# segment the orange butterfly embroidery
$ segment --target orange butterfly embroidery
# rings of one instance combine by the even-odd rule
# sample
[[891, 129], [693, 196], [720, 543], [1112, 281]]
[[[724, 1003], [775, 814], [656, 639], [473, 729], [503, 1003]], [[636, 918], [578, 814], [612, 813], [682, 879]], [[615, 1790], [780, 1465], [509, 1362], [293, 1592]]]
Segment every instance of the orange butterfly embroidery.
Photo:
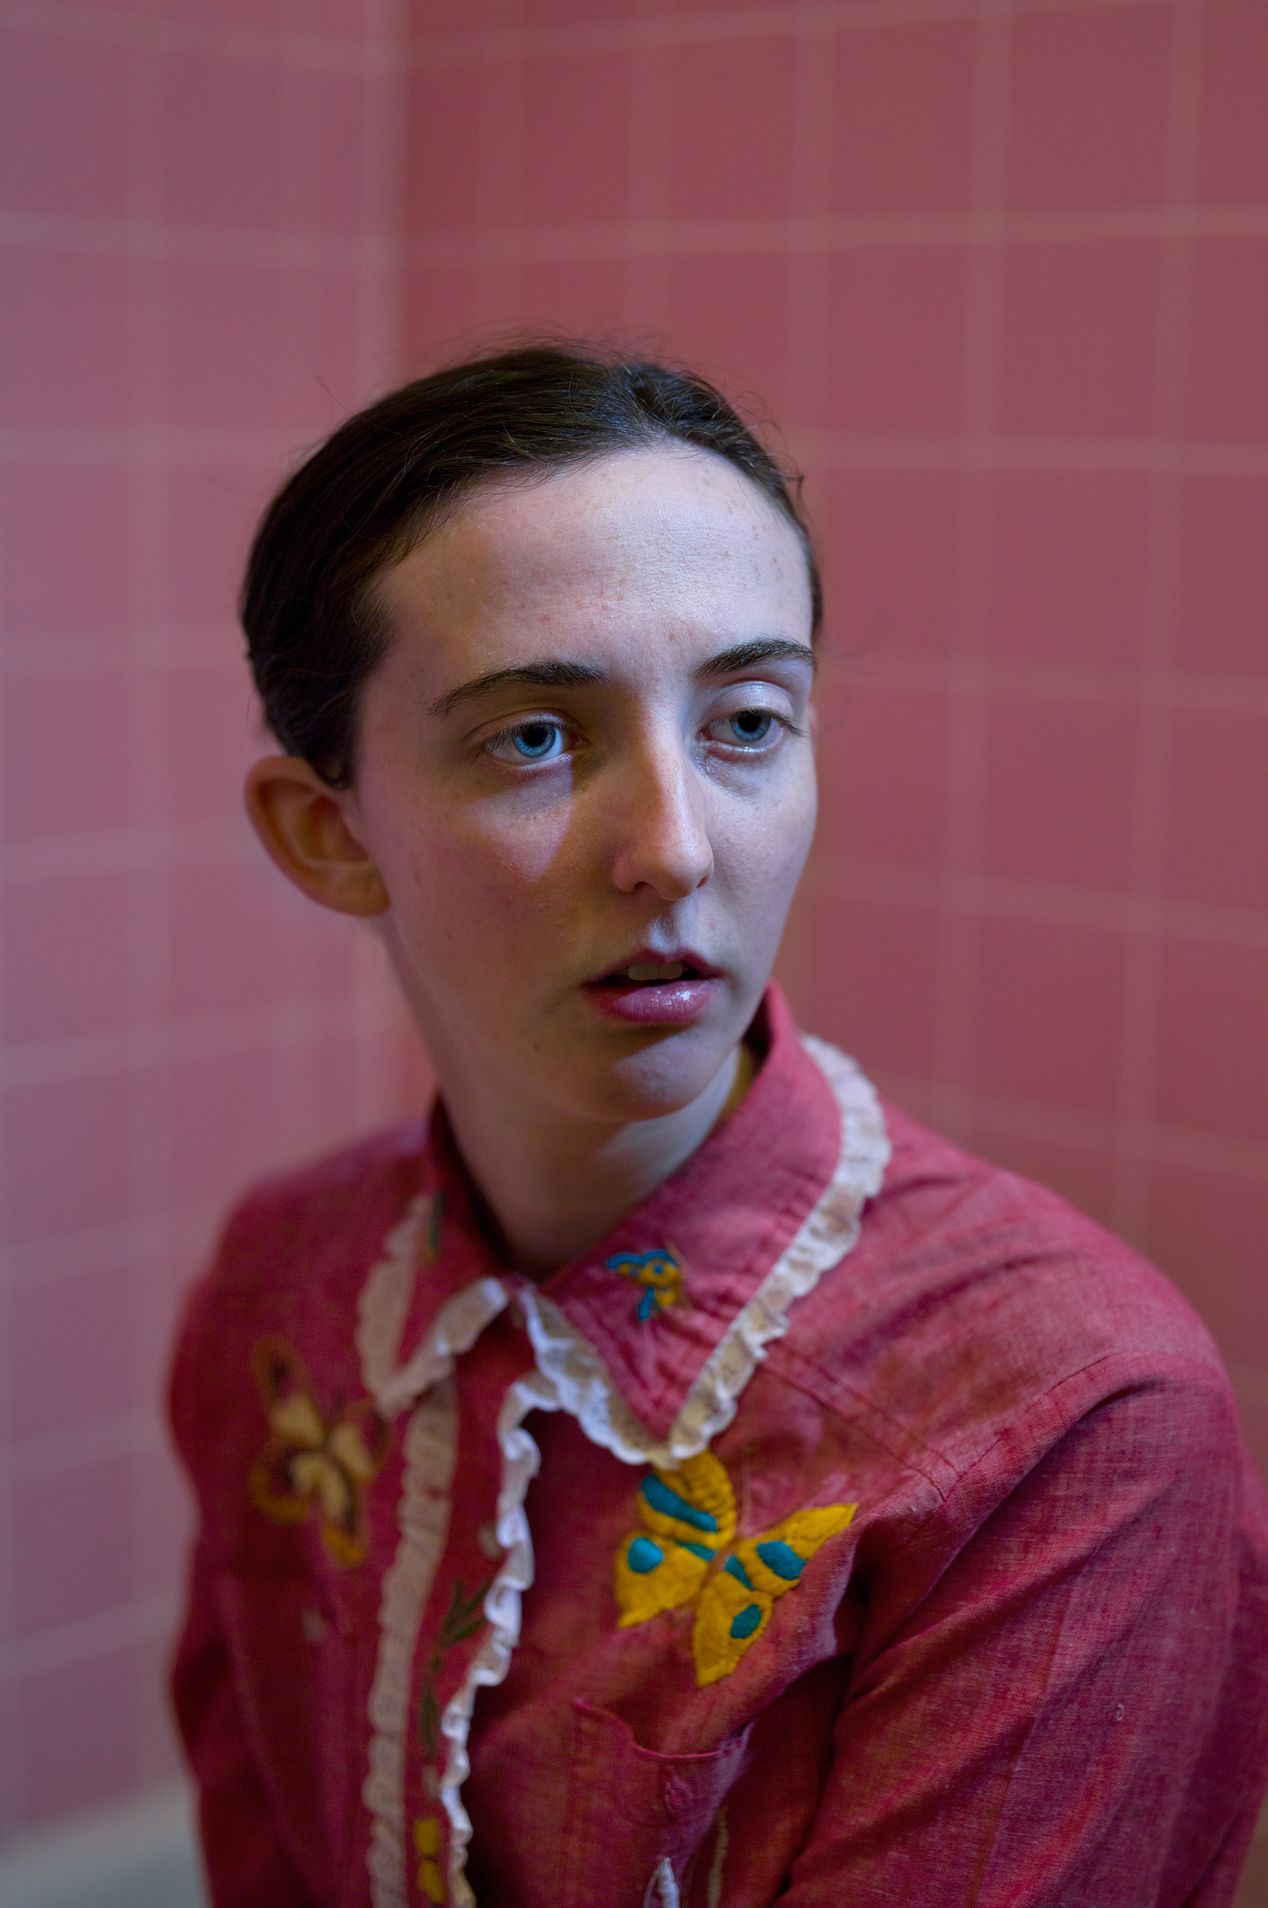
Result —
[[276, 1521], [292, 1524], [307, 1521], [316, 1507], [321, 1517], [321, 1537], [330, 1556], [341, 1566], [352, 1567], [364, 1561], [368, 1540], [363, 1490], [377, 1476], [386, 1458], [391, 1433], [368, 1396], [326, 1417], [319, 1406], [309, 1374], [300, 1356], [279, 1337], [261, 1338], [254, 1348], [253, 1366], [268, 1417], [270, 1436], [250, 1471], [249, 1493], [254, 1506]]

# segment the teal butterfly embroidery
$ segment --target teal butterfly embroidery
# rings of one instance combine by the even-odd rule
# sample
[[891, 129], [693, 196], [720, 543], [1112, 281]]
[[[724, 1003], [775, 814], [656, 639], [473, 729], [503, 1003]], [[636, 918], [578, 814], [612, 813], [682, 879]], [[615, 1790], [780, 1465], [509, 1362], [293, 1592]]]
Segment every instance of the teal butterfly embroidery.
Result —
[[641, 1529], [626, 1536], [616, 1557], [615, 1590], [621, 1628], [641, 1623], [669, 1609], [695, 1603], [692, 1646], [698, 1686], [704, 1687], [731, 1673], [768, 1625], [775, 1602], [798, 1584], [805, 1566], [829, 1539], [850, 1524], [858, 1504], [830, 1505], [796, 1511], [757, 1536], [735, 1541], [736, 1514], [734, 1494], [724, 1465], [708, 1451], [670, 1471], [654, 1470], [640, 1487], [637, 1500]]

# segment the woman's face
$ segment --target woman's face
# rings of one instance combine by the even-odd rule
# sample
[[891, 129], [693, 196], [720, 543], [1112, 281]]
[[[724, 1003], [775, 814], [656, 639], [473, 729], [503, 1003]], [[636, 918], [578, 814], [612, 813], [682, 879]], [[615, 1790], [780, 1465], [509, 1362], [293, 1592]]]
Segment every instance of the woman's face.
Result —
[[[390, 901], [376, 922], [443, 1086], [470, 1103], [492, 1093], [517, 1108], [584, 1122], [621, 1122], [666, 1114], [700, 1096], [735, 1048], [761, 1000], [814, 832], [817, 804], [813, 735], [810, 590], [805, 558], [793, 526], [737, 468], [709, 453], [667, 448], [623, 452], [522, 485], [486, 484], [379, 583], [393, 639], [362, 693], [355, 788], [339, 798], [347, 822], [376, 864]], [[712, 1007], [689, 1027], [633, 1026], [601, 1014], [584, 985], [644, 943], [694, 948], [724, 973]], [[574, 687], [505, 681], [476, 696], [453, 693], [486, 672], [563, 659], [603, 677]], [[752, 662], [708, 678], [699, 673], [720, 651], [777, 637], [805, 654]]]

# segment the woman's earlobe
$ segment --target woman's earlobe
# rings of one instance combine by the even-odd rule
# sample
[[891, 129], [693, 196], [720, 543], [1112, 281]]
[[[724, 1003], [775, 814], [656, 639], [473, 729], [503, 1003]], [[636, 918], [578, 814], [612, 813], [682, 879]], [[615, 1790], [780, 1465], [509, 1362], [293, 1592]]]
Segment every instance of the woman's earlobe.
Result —
[[349, 829], [336, 793], [328, 788], [302, 758], [273, 756], [260, 759], [247, 771], [243, 799], [254, 831], [273, 863], [308, 898], [335, 911], [362, 916], [381, 915], [391, 903], [374, 860]]

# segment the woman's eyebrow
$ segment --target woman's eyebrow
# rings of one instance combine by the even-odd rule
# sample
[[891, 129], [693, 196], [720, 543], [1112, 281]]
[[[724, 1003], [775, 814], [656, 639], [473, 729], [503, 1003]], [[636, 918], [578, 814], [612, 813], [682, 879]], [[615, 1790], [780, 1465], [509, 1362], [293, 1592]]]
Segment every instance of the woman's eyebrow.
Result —
[[[486, 694], [497, 687], [510, 683], [555, 687], [581, 687], [610, 682], [610, 672], [591, 664], [563, 658], [545, 658], [488, 672], [450, 690], [430, 705], [430, 715], [442, 720], [457, 707]], [[701, 662], [694, 671], [694, 681], [702, 684], [770, 660], [806, 662], [817, 675], [820, 660], [816, 651], [804, 644], [780, 637], [750, 639], [730, 647]]]

